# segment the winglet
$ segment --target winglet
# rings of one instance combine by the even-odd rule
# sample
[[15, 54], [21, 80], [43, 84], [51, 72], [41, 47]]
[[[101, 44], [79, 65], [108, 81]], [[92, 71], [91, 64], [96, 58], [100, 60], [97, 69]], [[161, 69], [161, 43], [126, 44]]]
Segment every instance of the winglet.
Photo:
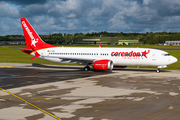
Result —
[[99, 47], [102, 48], [102, 45], [100, 43]]
[[35, 55], [34, 57], [29, 60], [32, 60], [38, 58], [40, 55], [32, 46], [30, 46], [32, 49]]
[[33, 52], [35, 53], [35, 56], [34, 57], [29, 60], [32, 60], [38, 58], [40, 55], [37, 51]]

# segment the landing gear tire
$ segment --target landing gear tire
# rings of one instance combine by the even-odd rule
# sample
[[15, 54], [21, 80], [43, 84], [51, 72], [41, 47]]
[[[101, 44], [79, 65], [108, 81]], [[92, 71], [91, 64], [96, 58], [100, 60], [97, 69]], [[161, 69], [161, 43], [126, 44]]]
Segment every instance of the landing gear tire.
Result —
[[85, 66], [84, 69], [84, 71], [89, 71], [90, 69], [90, 67], [89, 66]]
[[157, 71], [157, 73], [160, 73], [160, 68], [158, 68]]

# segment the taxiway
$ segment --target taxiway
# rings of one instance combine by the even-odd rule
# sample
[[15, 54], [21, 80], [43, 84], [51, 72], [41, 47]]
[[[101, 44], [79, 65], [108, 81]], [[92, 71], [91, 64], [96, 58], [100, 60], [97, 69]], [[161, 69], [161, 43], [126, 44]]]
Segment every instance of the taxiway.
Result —
[[[22, 98], [55, 115], [64, 120], [137, 120], [141, 119], [152, 120], [175, 120], [179, 119], [180, 103], [179, 104], [180, 94], [180, 75], [178, 70], [164, 70], [160, 73], [155, 73], [156, 70], [144, 69], [116, 69], [111, 72], [97, 71], [90, 71], [86, 72], [82, 71], [83, 67], [79, 66], [72, 67], [68, 66], [43, 66], [24, 64], [0, 64], [0, 66], [12, 66], [12, 68], [7, 68], [5, 67], [0, 69], [0, 87], [4, 88]], [[0, 119], [6, 120], [54, 120], [54, 118], [10, 95], [0, 90]]]

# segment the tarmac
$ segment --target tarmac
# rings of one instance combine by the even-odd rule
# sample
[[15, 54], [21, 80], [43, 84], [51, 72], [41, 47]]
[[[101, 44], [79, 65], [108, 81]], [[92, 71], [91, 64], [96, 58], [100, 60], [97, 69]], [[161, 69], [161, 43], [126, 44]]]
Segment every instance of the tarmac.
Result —
[[[180, 70], [164, 70], [160, 73], [156, 73], [156, 70], [150, 69], [116, 69], [112, 71], [96, 71], [92, 70], [87, 72], [83, 71], [83, 66], [64, 66], [29, 64], [14, 64], [9, 63], [5, 64], [0, 64], [0, 87], [10, 92], [31, 103], [63, 120], [145, 120], [178, 120], [180, 117], [179, 111], [180, 111]], [[56, 119], [46, 113], [3, 91], [0, 91], [0, 120], [54, 120]]]

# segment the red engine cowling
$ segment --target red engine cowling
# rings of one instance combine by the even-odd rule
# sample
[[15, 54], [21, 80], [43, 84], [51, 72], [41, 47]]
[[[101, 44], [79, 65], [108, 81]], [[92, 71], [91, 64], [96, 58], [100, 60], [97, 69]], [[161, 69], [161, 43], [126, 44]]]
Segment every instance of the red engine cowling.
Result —
[[94, 69], [99, 70], [112, 70], [113, 68], [113, 62], [110, 60], [98, 60], [94, 62]]

